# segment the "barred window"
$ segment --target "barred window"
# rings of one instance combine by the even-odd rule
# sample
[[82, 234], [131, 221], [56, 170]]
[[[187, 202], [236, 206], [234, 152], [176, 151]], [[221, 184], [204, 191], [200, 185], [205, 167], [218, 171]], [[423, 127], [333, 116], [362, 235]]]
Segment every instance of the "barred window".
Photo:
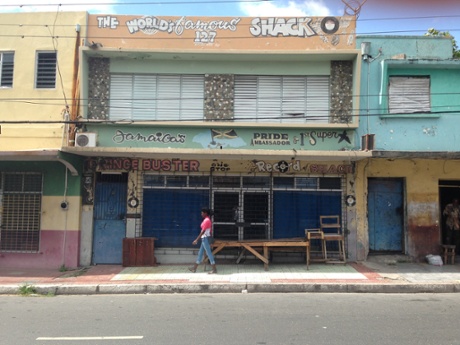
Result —
[[43, 178], [41, 173], [33, 173], [10, 172], [6, 173], [0, 173], [0, 251], [28, 252], [37, 252], [39, 248], [40, 222], [42, 193], [42, 184]]

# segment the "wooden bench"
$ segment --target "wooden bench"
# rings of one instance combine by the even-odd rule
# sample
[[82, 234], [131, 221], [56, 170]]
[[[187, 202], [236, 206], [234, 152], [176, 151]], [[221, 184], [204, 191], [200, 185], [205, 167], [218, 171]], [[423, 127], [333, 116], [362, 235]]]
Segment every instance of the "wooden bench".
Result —
[[[289, 238], [287, 239], [261, 240], [248, 240], [234, 241], [216, 240], [211, 246], [213, 249], [213, 255], [215, 255], [225, 248], [242, 248], [253, 254], [253, 255], [264, 263], [264, 269], [268, 271], [269, 261], [269, 251], [281, 248], [305, 248], [307, 269], [309, 269], [310, 257], [310, 242], [304, 238]], [[239, 260], [241, 256], [237, 259]], [[262, 251], [262, 254], [259, 252]]]

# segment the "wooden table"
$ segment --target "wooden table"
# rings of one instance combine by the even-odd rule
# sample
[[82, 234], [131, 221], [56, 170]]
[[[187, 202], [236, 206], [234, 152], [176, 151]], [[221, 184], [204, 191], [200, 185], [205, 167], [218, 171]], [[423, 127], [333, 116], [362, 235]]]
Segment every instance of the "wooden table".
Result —
[[[248, 240], [234, 241], [216, 240], [211, 246], [213, 249], [213, 256], [225, 248], [233, 247], [242, 248], [250, 252], [264, 263], [264, 269], [268, 271], [269, 259], [269, 254], [270, 250], [290, 247], [299, 248], [305, 248], [307, 269], [309, 269], [310, 257], [310, 243], [304, 238], [289, 238], [285, 239], [263, 240]], [[262, 248], [262, 254], [259, 252]]]

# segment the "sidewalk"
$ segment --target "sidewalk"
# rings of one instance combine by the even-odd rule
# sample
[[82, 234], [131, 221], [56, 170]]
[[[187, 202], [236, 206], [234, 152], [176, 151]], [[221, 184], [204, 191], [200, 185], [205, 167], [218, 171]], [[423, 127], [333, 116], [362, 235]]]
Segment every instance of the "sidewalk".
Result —
[[460, 264], [437, 266], [421, 263], [398, 262], [390, 257], [371, 258], [365, 262], [352, 262], [345, 264], [311, 264], [309, 270], [302, 264], [271, 264], [269, 271], [264, 271], [263, 266], [258, 262], [239, 264], [226, 264], [218, 265], [218, 275], [208, 275], [202, 264], [196, 273], [189, 272], [186, 265], [160, 265], [156, 267], [123, 267], [119, 265], [99, 265], [63, 272], [57, 269], [37, 270], [18, 268], [0, 268], [0, 294], [18, 294], [19, 287], [26, 285], [33, 286], [39, 294], [112, 294], [155, 293], [198, 293], [202, 292], [217, 293], [298, 292], [315, 292], [418, 293], [447, 293], [460, 292]]

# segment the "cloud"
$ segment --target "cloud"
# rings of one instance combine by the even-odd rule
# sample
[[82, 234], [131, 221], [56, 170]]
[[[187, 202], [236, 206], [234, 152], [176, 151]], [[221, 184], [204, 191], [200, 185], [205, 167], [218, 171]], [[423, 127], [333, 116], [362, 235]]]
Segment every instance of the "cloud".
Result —
[[311, 16], [319, 16], [319, 17], [331, 15], [331, 12], [327, 6], [320, 0], [315, 1], [273, 1], [255, 2], [242, 2], [240, 5], [240, 9], [244, 14], [245, 16], [254, 17], [288, 17]]
[[97, 0], [97, 3], [92, 3], [87, 0], [83, 1], [79, 0], [47, 0], [46, 2], [42, 0], [27, 0], [25, 5], [18, 4], [17, 0], [13, 0], [0, 5], [0, 12], [16, 13], [19, 12], [54, 12], [59, 11], [63, 12], [76, 11], [86, 11], [92, 13], [115, 13], [114, 6], [113, 7], [114, 0]]

